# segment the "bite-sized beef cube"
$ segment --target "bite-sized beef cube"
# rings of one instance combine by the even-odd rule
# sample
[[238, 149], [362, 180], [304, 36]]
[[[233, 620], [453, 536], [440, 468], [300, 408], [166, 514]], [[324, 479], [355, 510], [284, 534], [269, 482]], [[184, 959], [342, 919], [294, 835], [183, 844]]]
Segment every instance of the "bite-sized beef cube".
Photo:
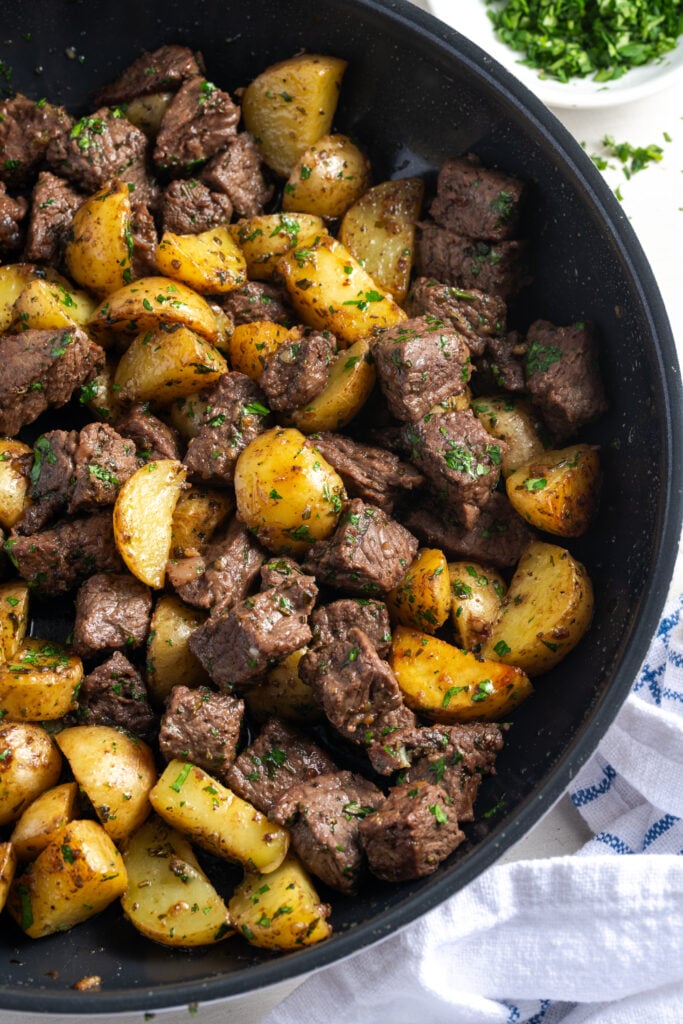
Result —
[[49, 596], [67, 593], [92, 574], [99, 572], [120, 572], [124, 568], [114, 540], [112, 510], [104, 510], [85, 517], [72, 520], [60, 520], [50, 529], [28, 536], [13, 536], [6, 542], [5, 547], [19, 574], [30, 583], [37, 593]]
[[150, 740], [156, 732], [156, 717], [149, 703], [146, 689], [141, 675], [122, 653], [117, 651], [104, 663], [84, 677], [78, 697], [78, 718], [86, 725], [104, 725], [123, 729], [145, 740]]
[[201, 179], [215, 192], [224, 194], [230, 201], [238, 217], [251, 217], [262, 214], [265, 205], [273, 195], [273, 186], [265, 181], [262, 169], [263, 165], [256, 142], [248, 132], [240, 132], [230, 142], [228, 148], [211, 159], [202, 172]]
[[285, 288], [268, 282], [248, 281], [221, 298], [220, 304], [235, 326], [258, 321], [269, 321], [291, 326], [295, 321], [295, 316]]
[[22, 248], [23, 238], [23, 224], [28, 208], [28, 201], [22, 197], [13, 198], [7, 194], [4, 182], [0, 181], [0, 253], [10, 254]]
[[412, 465], [399, 459], [397, 455], [383, 448], [367, 445], [354, 440], [346, 435], [324, 431], [312, 435], [313, 442], [325, 459], [341, 476], [348, 494], [380, 508], [391, 516], [395, 501], [404, 492], [421, 486], [424, 482], [424, 476]]
[[16, 93], [13, 98], [0, 101], [0, 179], [10, 186], [24, 187], [30, 182], [35, 171], [45, 155], [49, 143], [53, 136], [70, 130], [72, 120], [64, 109], [41, 100], [36, 103], [20, 93]]
[[[215, 538], [199, 556], [181, 559], [175, 564], [171, 563], [168, 568], [168, 578], [184, 602], [195, 607], [212, 608], [216, 611], [229, 608], [246, 598], [265, 558], [265, 553], [248, 529], [235, 519], [221, 537]], [[193, 562], [189, 579], [184, 571], [183, 562]]]
[[527, 330], [527, 347], [525, 365], [527, 388], [533, 402], [540, 410], [544, 420], [557, 443], [564, 443], [584, 426], [606, 412], [608, 407], [598, 365], [597, 341], [593, 324], [582, 322], [567, 326], [556, 326], [545, 320], [537, 320]]
[[431, 874], [438, 866], [465, 838], [450, 804], [449, 797], [442, 787], [435, 784], [418, 782], [394, 787], [380, 808], [360, 821], [360, 835], [371, 872], [384, 881], [395, 882], [419, 878]]
[[536, 534], [514, 510], [505, 495], [495, 492], [481, 512], [474, 527], [469, 531], [433, 507], [423, 504], [411, 507], [404, 512], [403, 519], [410, 530], [418, 536], [423, 544], [441, 549], [448, 558], [467, 559], [486, 564], [506, 568], [515, 566], [526, 548]]
[[208, 402], [204, 419], [196, 436], [190, 440], [184, 460], [191, 481], [226, 486], [233, 482], [235, 463], [242, 450], [271, 424], [266, 398], [260, 387], [247, 376], [236, 370], [223, 375], [207, 396]]
[[391, 648], [391, 628], [388, 610], [385, 602], [364, 598], [352, 598], [338, 600], [316, 608], [311, 617], [310, 623], [313, 635], [313, 645], [317, 648], [324, 648], [329, 644], [337, 640], [343, 640], [348, 636], [350, 628], [355, 627], [362, 630], [374, 646], [380, 658], [385, 659], [388, 655]]
[[227, 196], [211, 191], [197, 179], [176, 179], [169, 184], [162, 195], [160, 205], [163, 231], [179, 234], [199, 234], [220, 225], [229, 223], [232, 215], [232, 204]]
[[[395, 676], [389, 664], [381, 659], [367, 635], [359, 628], [351, 627], [345, 638], [333, 641], [325, 646], [308, 650], [299, 661], [299, 677], [313, 688], [328, 720], [343, 737], [352, 743], [368, 748], [377, 742], [385, 743], [385, 738], [397, 729], [412, 728], [415, 724], [415, 715], [404, 705], [402, 694]], [[408, 762], [399, 754], [385, 773], [407, 766]]]
[[303, 334], [300, 339], [280, 345], [275, 352], [265, 356], [263, 372], [259, 383], [266, 395], [271, 408], [276, 411], [292, 411], [307, 404], [320, 394], [328, 384], [329, 367], [336, 353], [336, 340], [326, 331], [312, 331]]
[[499, 480], [501, 459], [509, 446], [503, 441], [491, 437], [470, 409], [444, 412], [403, 428], [403, 434], [406, 445], [410, 450], [410, 458], [424, 473], [434, 494], [446, 504], [454, 518], [469, 530], [474, 526], [482, 509], [490, 498]]
[[270, 559], [261, 566], [261, 590], [265, 590], [293, 577], [304, 575], [303, 570], [299, 564], [292, 559], [282, 556], [278, 556]]
[[145, 199], [147, 139], [143, 132], [117, 112], [106, 107], [102, 107], [90, 115], [83, 117], [72, 126], [52, 136], [46, 155], [49, 165], [55, 173], [66, 178], [88, 193], [96, 192], [117, 177], [134, 186], [136, 198]]
[[180, 459], [180, 439], [177, 432], [148, 410], [146, 403], [135, 403], [118, 418], [115, 424], [116, 431], [123, 437], [132, 440], [136, 448], [138, 458], [146, 462], [150, 462], [161, 459]]
[[166, 110], [157, 136], [153, 162], [161, 169], [178, 176], [206, 161], [230, 144], [235, 135], [240, 111], [228, 94], [198, 74], [184, 82]]
[[140, 647], [146, 639], [149, 629], [152, 605], [150, 588], [130, 574], [97, 573], [86, 580], [78, 590], [73, 635], [73, 647], [77, 654], [85, 660], [123, 648], [130, 650]]
[[41, 435], [34, 444], [29, 493], [32, 501], [26, 508], [22, 517], [15, 525], [15, 532], [25, 535], [34, 533], [44, 528], [49, 522], [66, 509], [74, 471], [74, 456], [78, 441], [78, 431], [54, 430]]
[[493, 242], [475, 240], [448, 230], [436, 224], [426, 222], [420, 224], [416, 239], [415, 262], [418, 275], [433, 278], [466, 290], [473, 288], [498, 295], [506, 301], [514, 297], [531, 281], [528, 262], [528, 243], [523, 240], [516, 240]]
[[31, 208], [23, 257], [28, 261], [46, 263], [54, 266], [60, 263], [67, 240], [74, 214], [84, 200], [84, 196], [75, 189], [65, 180], [47, 171], [41, 171], [34, 187], [31, 199]]
[[278, 719], [270, 718], [263, 726], [257, 739], [239, 755], [227, 773], [228, 787], [264, 814], [269, 815], [280, 795], [295, 785], [305, 783], [318, 776], [335, 772], [338, 768], [325, 752], [312, 740]]
[[356, 498], [346, 504], [334, 533], [328, 539], [314, 543], [308, 550], [303, 562], [304, 569], [318, 576], [322, 583], [363, 596], [388, 592], [400, 582], [414, 559], [418, 545], [417, 540], [402, 526], [377, 507], [369, 505]]
[[472, 355], [477, 357], [483, 354], [488, 338], [501, 336], [505, 331], [507, 310], [505, 304], [500, 297], [475, 289], [466, 290], [426, 277], [419, 277], [412, 285], [406, 309], [411, 317], [431, 316], [441, 320], [463, 336]]
[[96, 101], [98, 105], [115, 106], [125, 104], [138, 97], [159, 92], [165, 92], [175, 89], [186, 79], [201, 74], [203, 69], [203, 62], [200, 55], [196, 54], [186, 46], [171, 44], [166, 44], [151, 52], [144, 52], [112, 82], [104, 86], [97, 94]]
[[44, 330], [30, 329], [17, 334], [5, 334], [2, 339], [3, 372], [0, 381], [0, 433], [14, 437], [22, 427], [32, 422], [50, 406], [61, 407], [70, 399], [75, 389], [87, 381], [104, 363], [104, 352], [79, 328], [62, 328], [57, 330]]
[[360, 841], [359, 821], [383, 804], [384, 796], [375, 785], [359, 775], [346, 771], [318, 776], [309, 782], [293, 786], [279, 797], [271, 813], [272, 820], [287, 827], [291, 834], [293, 849], [306, 868], [328, 885], [344, 893], [354, 893], [357, 889], [365, 869], [365, 857]]
[[244, 701], [230, 695], [217, 693], [206, 687], [192, 689], [178, 684], [171, 690], [166, 709], [162, 717], [159, 733], [159, 745], [161, 753], [168, 762], [175, 758], [197, 765], [209, 773], [223, 779], [236, 756], [245, 708]]
[[81, 429], [74, 457], [74, 484], [69, 500], [68, 511], [72, 514], [93, 509], [99, 506], [114, 504], [119, 490], [125, 481], [137, 470], [138, 466], [134, 444], [123, 437], [107, 424], [94, 422]]
[[497, 240], [514, 238], [519, 225], [520, 206], [525, 186], [520, 180], [499, 171], [482, 167], [478, 159], [471, 153], [466, 156], [447, 160], [441, 165], [438, 175], [436, 196], [430, 207], [430, 215], [438, 224], [451, 231], [471, 238]]
[[471, 370], [469, 350], [463, 337], [456, 331], [437, 318], [428, 315], [403, 321], [393, 327], [379, 333], [372, 342], [372, 352], [377, 371], [379, 384], [391, 412], [397, 419], [412, 422], [425, 415], [433, 406], [449, 397], [463, 392], [469, 380]]
[[246, 599], [229, 609], [219, 610], [193, 632], [188, 641], [191, 650], [200, 661], [213, 681], [219, 686], [228, 687], [255, 679], [269, 667], [310, 642], [311, 632], [307, 620], [312, 610], [317, 593], [314, 577], [298, 576]]
[[155, 222], [145, 202], [136, 202], [132, 196], [130, 225], [132, 241], [132, 274], [134, 278], [154, 275], [158, 273], [156, 265], [156, 253], [158, 240]]
[[519, 394], [526, 391], [523, 357], [526, 351], [526, 344], [522, 342], [517, 331], [513, 331], [502, 337], [488, 339], [486, 354], [477, 364], [477, 387], [480, 393], [497, 389]]

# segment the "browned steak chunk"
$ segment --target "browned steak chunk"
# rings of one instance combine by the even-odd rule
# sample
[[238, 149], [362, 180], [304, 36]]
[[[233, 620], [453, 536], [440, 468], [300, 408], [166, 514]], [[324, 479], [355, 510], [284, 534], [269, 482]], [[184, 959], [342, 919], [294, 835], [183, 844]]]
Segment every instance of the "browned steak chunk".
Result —
[[422, 486], [425, 478], [414, 466], [399, 459], [397, 455], [383, 448], [363, 444], [345, 435], [324, 431], [311, 436], [317, 449], [342, 478], [348, 494], [380, 508], [390, 516], [395, 502], [403, 492]]
[[279, 796], [295, 785], [305, 783], [318, 776], [336, 771], [337, 767], [325, 752], [312, 740], [278, 719], [271, 718], [264, 725], [257, 739], [239, 755], [227, 773], [226, 778], [228, 786], [241, 797], [266, 814], [270, 814]]
[[163, 231], [179, 234], [199, 234], [220, 225], [229, 223], [232, 215], [232, 204], [226, 195], [213, 192], [196, 179], [177, 179], [168, 185], [161, 198], [161, 215]]
[[102, 423], [90, 423], [81, 430], [74, 456], [74, 482], [67, 510], [72, 514], [93, 509], [100, 506], [113, 505], [121, 486], [139, 468], [134, 444], [117, 433], [112, 427]]
[[260, 321], [269, 321], [291, 326], [295, 321], [295, 316], [285, 288], [267, 282], [249, 281], [220, 299], [220, 304], [235, 326], [242, 324]]
[[314, 577], [298, 576], [253, 596], [224, 611], [218, 611], [192, 633], [188, 642], [191, 650], [198, 658], [217, 686], [228, 687], [255, 679], [266, 669], [309, 642], [312, 635], [307, 620], [312, 610], [317, 593]]
[[472, 355], [476, 357], [483, 354], [488, 338], [497, 337], [505, 332], [507, 310], [505, 304], [500, 297], [475, 289], [466, 290], [426, 277], [419, 277], [413, 283], [406, 308], [411, 317], [431, 316], [441, 320], [463, 336]]
[[526, 344], [521, 340], [518, 331], [513, 331], [502, 337], [488, 339], [486, 353], [477, 366], [477, 384], [480, 392], [489, 390], [500, 389], [514, 393], [525, 393], [526, 389], [523, 358], [526, 351]]
[[151, 739], [156, 731], [156, 717], [150, 706], [146, 689], [140, 673], [118, 650], [111, 658], [88, 674], [83, 680], [78, 699], [78, 715], [83, 724], [105, 725], [123, 729], [145, 740]]
[[[266, 554], [245, 526], [234, 519], [222, 536], [215, 538], [200, 555], [181, 559], [168, 567], [168, 578], [184, 602], [195, 607], [224, 610], [245, 599], [258, 575]], [[188, 566], [183, 563], [191, 563], [191, 573], [187, 573]]]
[[4, 370], [0, 381], [0, 433], [13, 436], [24, 426], [32, 422], [50, 406], [61, 407], [70, 399], [75, 389], [88, 380], [104, 362], [104, 352], [91, 341], [86, 333], [78, 328], [64, 328], [57, 330], [40, 330], [30, 329], [21, 333], [4, 335], [0, 342]]
[[290, 830], [294, 850], [307, 869], [328, 885], [344, 893], [356, 892], [365, 868], [365, 857], [360, 840], [360, 821], [384, 802], [384, 796], [376, 786], [361, 776], [347, 771], [319, 776], [308, 782], [293, 786], [279, 797], [271, 814], [272, 819]]
[[158, 92], [165, 92], [175, 89], [186, 79], [201, 74], [203, 63], [200, 57], [187, 47], [168, 43], [151, 52], [144, 52], [112, 82], [100, 89], [96, 98], [97, 105], [116, 106], [129, 102], [137, 97]]
[[117, 432], [123, 437], [132, 440], [136, 448], [138, 458], [146, 462], [164, 459], [180, 459], [180, 439], [177, 432], [149, 411], [145, 403], [135, 403], [116, 421], [115, 426]]
[[411, 459], [425, 474], [432, 490], [447, 506], [452, 516], [469, 530], [475, 525], [481, 510], [489, 500], [499, 481], [501, 458], [507, 448], [507, 443], [491, 437], [471, 411], [467, 409], [433, 416], [403, 428], [403, 437]]
[[298, 576], [305, 575], [300, 565], [292, 559], [283, 556], [271, 558], [261, 566], [261, 589], [266, 590], [294, 576]]
[[531, 281], [528, 263], [528, 242], [520, 240], [494, 242], [475, 240], [448, 230], [433, 223], [420, 223], [416, 243], [416, 268], [419, 275], [433, 278], [466, 290], [474, 288], [497, 295], [506, 301], [512, 298]]
[[366, 504], [359, 499], [354, 499], [346, 504], [334, 533], [326, 540], [317, 542], [309, 548], [303, 561], [304, 569], [318, 576], [320, 581], [333, 587], [364, 596], [387, 592], [399, 583], [407, 571], [417, 552], [417, 540], [402, 526], [377, 507]]
[[71, 127], [67, 126], [61, 131], [52, 136], [47, 152], [48, 163], [55, 173], [66, 178], [89, 194], [96, 191], [117, 178], [136, 187], [136, 198], [145, 199], [147, 140], [145, 134], [118, 112], [102, 107], [90, 115], [83, 117]]
[[292, 411], [307, 404], [320, 394], [328, 384], [329, 367], [336, 353], [336, 341], [328, 332], [312, 331], [306, 333], [300, 338], [279, 346], [276, 351], [264, 357], [264, 369], [259, 383], [266, 395], [270, 408], [276, 411]]
[[223, 779], [236, 756], [244, 712], [244, 703], [241, 699], [225, 694], [219, 694], [205, 687], [191, 689], [185, 686], [175, 686], [171, 691], [166, 709], [162, 717], [159, 735], [159, 744], [162, 755], [169, 761], [175, 758], [195, 764], [211, 774]]
[[74, 214], [85, 198], [66, 181], [48, 171], [41, 171], [34, 187], [31, 199], [31, 208], [23, 259], [55, 265], [60, 263]]
[[25, 186], [30, 182], [35, 171], [45, 155], [50, 140], [57, 134], [69, 131], [72, 123], [70, 116], [62, 108], [48, 103], [44, 99], [36, 102], [17, 92], [12, 98], [0, 101], [0, 179], [10, 186]]
[[137, 202], [133, 194], [131, 198], [131, 217], [130, 226], [132, 241], [132, 273], [134, 278], [157, 274], [156, 255], [158, 240], [155, 222], [146, 202], [141, 201]]
[[74, 456], [78, 441], [78, 431], [70, 431], [54, 430], [41, 435], [33, 445], [33, 463], [30, 475], [30, 495], [32, 500], [25, 510], [23, 516], [15, 526], [16, 533], [28, 535], [43, 529], [50, 521], [65, 510], [68, 502], [74, 468]]
[[261, 159], [258, 148], [252, 136], [246, 132], [241, 132], [230, 142], [228, 148], [211, 159], [202, 172], [201, 178], [211, 189], [224, 194], [230, 201], [238, 217], [251, 217], [262, 214], [264, 206], [272, 198], [273, 188], [264, 178]]
[[103, 653], [111, 653], [121, 647], [129, 650], [140, 647], [146, 639], [149, 629], [152, 605], [151, 592], [145, 584], [128, 574], [97, 573], [86, 580], [79, 589], [76, 599], [76, 611], [73, 635], [73, 648], [80, 657], [87, 660]]
[[565, 327], [556, 326], [544, 320], [537, 320], [528, 328], [525, 367], [528, 392], [541, 413], [546, 424], [558, 443], [566, 442], [584, 426], [606, 412], [608, 407], [598, 365], [597, 352], [597, 341], [593, 324], [579, 323]]
[[23, 224], [28, 208], [28, 201], [22, 197], [13, 198], [7, 194], [4, 182], [0, 181], [0, 252], [7, 254], [15, 252], [21, 248], [23, 243]]
[[372, 352], [377, 371], [379, 384], [392, 414], [398, 419], [411, 422], [423, 417], [432, 407], [448, 397], [463, 393], [471, 372], [469, 350], [463, 337], [456, 331], [437, 318], [427, 315], [403, 321], [393, 327], [379, 333], [372, 343]]
[[497, 240], [513, 238], [518, 230], [521, 200], [524, 192], [524, 184], [514, 177], [495, 170], [482, 167], [478, 159], [473, 154], [447, 160], [440, 167], [437, 182], [437, 194], [430, 207], [430, 215], [441, 226], [451, 231], [471, 238]]
[[337, 640], [343, 640], [348, 636], [350, 628], [355, 627], [363, 631], [374, 646], [380, 658], [386, 658], [391, 648], [391, 628], [388, 610], [385, 603], [377, 600], [364, 598], [351, 598], [338, 600], [316, 608], [311, 617], [310, 623], [313, 635], [313, 645], [317, 648], [323, 648]]
[[198, 74], [184, 82], [166, 110], [157, 136], [153, 157], [157, 167], [174, 175], [181, 175], [209, 159], [228, 145], [235, 136], [240, 111], [228, 94]]

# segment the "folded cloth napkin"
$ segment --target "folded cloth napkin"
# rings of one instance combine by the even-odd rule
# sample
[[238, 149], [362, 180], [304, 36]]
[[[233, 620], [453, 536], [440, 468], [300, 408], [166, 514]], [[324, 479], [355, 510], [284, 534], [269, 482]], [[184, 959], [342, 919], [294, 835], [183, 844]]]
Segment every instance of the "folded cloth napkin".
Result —
[[444, 904], [382, 942], [308, 978], [267, 1017], [263, 1024], [298, 1024], [304, 1019], [336, 1024], [572, 1024], [682, 1024], [683, 1009], [683, 597], [668, 607], [629, 697], [599, 749], [574, 780], [568, 793], [595, 835], [577, 855], [508, 863], [493, 867]]

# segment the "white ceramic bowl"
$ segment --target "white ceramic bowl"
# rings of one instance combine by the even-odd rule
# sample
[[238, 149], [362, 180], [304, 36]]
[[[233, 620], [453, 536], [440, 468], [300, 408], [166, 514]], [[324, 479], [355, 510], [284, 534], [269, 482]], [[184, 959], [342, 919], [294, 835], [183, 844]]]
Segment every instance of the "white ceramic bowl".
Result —
[[664, 56], [657, 62], [633, 69], [620, 78], [609, 82], [596, 82], [589, 78], [574, 78], [566, 83], [540, 77], [538, 71], [522, 64], [523, 55], [498, 39], [487, 13], [488, 8], [485, 0], [429, 0], [425, 5], [439, 19], [456, 29], [484, 50], [520, 80], [548, 106], [558, 108], [593, 108], [614, 106], [640, 99], [672, 84], [679, 79], [683, 81], [683, 36], [679, 41], [677, 48]]

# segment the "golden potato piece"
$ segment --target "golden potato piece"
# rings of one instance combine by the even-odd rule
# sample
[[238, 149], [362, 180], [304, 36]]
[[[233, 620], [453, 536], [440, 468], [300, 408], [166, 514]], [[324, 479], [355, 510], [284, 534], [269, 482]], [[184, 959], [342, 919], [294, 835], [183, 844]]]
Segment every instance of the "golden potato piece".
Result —
[[306, 405], [295, 410], [289, 415], [294, 425], [305, 434], [342, 429], [357, 415], [370, 397], [375, 383], [376, 375], [367, 341], [359, 339], [337, 355], [329, 369], [328, 383], [324, 389]]
[[242, 863], [246, 869], [269, 873], [278, 867], [286, 855], [289, 844], [289, 833], [285, 829], [270, 823], [264, 815], [198, 767], [178, 760], [171, 760], [150, 793], [150, 800], [155, 810], [164, 820], [204, 848], [218, 856]]
[[218, 350], [193, 331], [180, 325], [170, 328], [147, 331], [137, 336], [122, 355], [114, 376], [114, 387], [120, 402], [148, 401], [157, 406], [167, 406], [177, 399], [191, 395], [216, 383], [227, 370], [226, 361]]
[[480, 659], [439, 639], [408, 627], [398, 626], [394, 632], [390, 661], [407, 705], [429, 720], [447, 724], [478, 719], [493, 721], [507, 717], [532, 691], [531, 683], [523, 671], [517, 667]]
[[356, 259], [361, 261], [380, 289], [390, 294], [399, 305], [405, 303], [413, 261], [415, 227], [420, 215], [424, 193], [424, 182], [419, 178], [406, 178], [383, 182], [369, 189], [346, 211], [340, 227], [339, 239]]
[[81, 386], [79, 396], [79, 402], [88, 408], [93, 415], [101, 420], [111, 422], [115, 420], [120, 412], [119, 392], [115, 383], [115, 376], [117, 365], [109, 353], [105, 362], [100, 370], [88, 383]]
[[28, 936], [36, 938], [67, 930], [96, 914], [122, 895], [127, 885], [126, 871], [120, 853], [100, 825], [90, 820], [73, 821], [58, 833], [53, 841], [21, 875], [16, 876], [11, 888], [7, 906], [10, 913]]
[[74, 777], [91, 802], [105, 832], [117, 843], [127, 839], [144, 821], [150, 812], [148, 795], [157, 778], [152, 751], [144, 742], [117, 729], [102, 725], [68, 727], [57, 734], [56, 742], [69, 762]]
[[164, 410], [165, 414], [169, 419], [171, 425], [178, 431], [181, 436], [187, 440], [197, 435], [206, 418], [206, 412], [209, 402], [206, 396], [199, 393], [194, 395], [177, 399], [169, 409]]
[[245, 257], [225, 224], [197, 234], [183, 235], [165, 232], [160, 240], [156, 254], [156, 266], [160, 273], [168, 277], [181, 281], [202, 294], [219, 294], [231, 292], [246, 280], [247, 267]]
[[387, 594], [386, 601], [393, 622], [432, 634], [447, 620], [451, 605], [451, 595], [447, 561], [443, 552], [437, 549], [422, 548], [417, 554], [401, 583]]
[[529, 546], [520, 560], [491, 632], [481, 650], [482, 656], [520, 667], [528, 674], [534, 676], [549, 671], [571, 651], [589, 627], [593, 609], [593, 588], [585, 568], [573, 558], [567, 550], [555, 545], [534, 540]]
[[599, 449], [593, 446], [582, 444], [558, 450], [544, 452], [512, 473], [506, 481], [506, 489], [511, 504], [520, 515], [534, 526], [548, 533], [564, 537], [579, 537], [588, 530], [598, 502], [601, 480]]
[[39, 795], [25, 810], [15, 825], [11, 837], [18, 860], [22, 861], [33, 860], [48, 845], [53, 841], [57, 832], [78, 817], [78, 785], [74, 782], [67, 782], [47, 790]]
[[218, 331], [215, 316], [205, 299], [182, 282], [160, 276], [152, 276], [139, 279], [118, 289], [96, 308], [87, 326], [94, 333], [101, 344], [107, 344], [112, 333], [133, 337], [145, 331], [154, 330], [164, 325], [182, 325], [214, 344]]
[[225, 522], [234, 509], [234, 502], [229, 492], [197, 485], [193, 485], [180, 495], [173, 514], [171, 550], [175, 557], [179, 557], [188, 549], [197, 549], [210, 540], [216, 529]]
[[313, 54], [301, 54], [289, 59], [272, 65], [255, 78], [246, 89], [242, 98], [242, 111], [245, 128], [255, 137], [265, 163], [284, 178], [289, 174], [300, 153], [330, 131], [337, 105], [342, 77], [348, 63], [340, 58]]
[[335, 528], [341, 512], [345, 491], [341, 478], [311, 443], [297, 429], [276, 427], [259, 434], [242, 452], [236, 463], [234, 479], [238, 516], [269, 550], [284, 553], [301, 553], [313, 542], [329, 536]]
[[284, 211], [304, 212], [326, 218], [339, 218], [368, 188], [370, 181], [370, 164], [364, 153], [345, 135], [333, 134], [323, 136], [303, 152], [291, 171], [283, 193], [282, 207]]
[[17, 864], [17, 857], [12, 843], [8, 841], [4, 842], [0, 842], [0, 911], [2, 911], [6, 903], [10, 888], [15, 875]]
[[540, 425], [538, 416], [529, 402], [511, 394], [479, 397], [471, 401], [470, 408], [485, 428], [493, 437], [505, 441], [508, 447], [501, 457], [501, 473], [506, 478], [521, 466], [544, 454], [544, 446], [540, 432]]
[[0, 526], [10, 530], [22, 516], [29, 503], [28, 490], [33, 460], [33, 450], [21, 441], [8, 438], [0, 438]]
[[137, 97], [127, 102], [125, 114], [126, 119], [133, 123], [149, 137], [154, 138], [158, 132], [162, 120], [175, 93], [166, 91]]
[[322, 717], [321, 707], [311, 686], [301, 679], [298, 672], [298, 664], [307, 648], [302, 648], [291, 653], [268, 672], [265, 681], [245, 689], [244, 698], [250, 714], [257, 722], [263, 722], [273, 715], [296, 723], [307, 724], [319, 721]]
[[67, 287], [66, 283], [33, 277], [26, 285], [14, 304], [15, 321], [13, 326], [22, 329], [52, 329], [57, 330], [65, 327], [84, 326], [90, 318], [97, 304], [95, 300], [85, 292]]
[[246, 259], [249, 280], [270, 280], [275, 272], [278, 259], [293, 248], [305, 247], [314, 243], [316, 239], [327, 233], [325, 225], [321, 217], [305, 213], [281, 213], [258, 215], [241, 219], [229, 226], [230, 233], [241, 249]]
[[15, 263], [0, 266], [0, 333], [6, 333], [15, 319], [15, 303], [28, 284], [35, 280], [59, 281], [63, 286], [68, 287], [68, 281], [51, 268], [28, 263]]
[[250, 323], [237, 325], [232, 332], [228, 345], [228, 354], [232, 369], [243, 373], [256, 382], [260, 381], [263, 371], [266, 357], [274, 353], [283, 344], [293, 339], [294, 333], [282, 325], [269, 321], [254, 321]]
[[56, 784], [60, 774], [62, 762], [59, 752], [46, 730], [36, 724], [9, 722], [0, 726], [0, 825], [6, 825], [18, 819], [30, 803], [45, 790]]
[[83, 666], [80, 659], [59, 644], [28, 637], [14, 653], [0, 668], [0, 707], [8, 718], [18, 721], [45, 721], [56, 720], [76, 708], [76, 698], [83, 675]]
[[157, 602], [152, 616], [147, 643], [146, 672], [146, 683], [151, 699], [161, 705], [175, 685], [195, 687], [209, 682], [208, 675], [199, 661], [188, 648], [188, 638], [194, 630], [206, 620], [206, 613], [186, 605], [178, 598], [170, 595], [162, 595]]
[[22, 581], [16, 580], [11, 582], [0, 584], [0, 628], [5, 659], [13, 658], [22, 645], [26, 635], [28, 623], [29, 601], [29, 585]]
[[229, 912], [237, 929], [251, 945], [268, 949], [289, 950], [316, 943], [329, 937], [332, 930], [327, 920], [330, 912], [330, 906], [322, 903], [305, 869], [294, 856], [289, 855], [277, 870], [267, 874], [247, 872], [229, 902]]
[[182, 491], [186, 473], [182, 464], [175, 460], [160, 460], [141, 467], [121, 486], [114, 508], [114, 537], [120, 555], [131, 572], [144, 583], [157, 589], [164, 588], [166, 567], [171, 548], [173, 516], [176, 504]]
[[102, 299], [132, 281], [133, 238], [131, 224], [131, 211], [130, 192], [126, 183], [117, 181], [95, 193], [83, 202], [74, 215], [70, 236], [65, 249], [65, 261], [70, 275], [77, 283]]
[[159, 818], [154, 817], [143, 824], [132, 837], [124, 853], [128, 884], [121, 900], [123, 911], [137, 930], [147, 937], [165, 945], [185, 947], [213, 944], [233, 933], [227, 908], [200, 866], [190, 845], [185, 838]]
[[455, 636], [459, 646], [466, 650], [474, 650], [486, 639], [499, 612], [501, 603], [507, 589], [505, 581], [498, 571], [490, 567], [483, 567], [478, 563], [462, 561], [449, 563], [448, 568], [451, 593], [451, 613]]

